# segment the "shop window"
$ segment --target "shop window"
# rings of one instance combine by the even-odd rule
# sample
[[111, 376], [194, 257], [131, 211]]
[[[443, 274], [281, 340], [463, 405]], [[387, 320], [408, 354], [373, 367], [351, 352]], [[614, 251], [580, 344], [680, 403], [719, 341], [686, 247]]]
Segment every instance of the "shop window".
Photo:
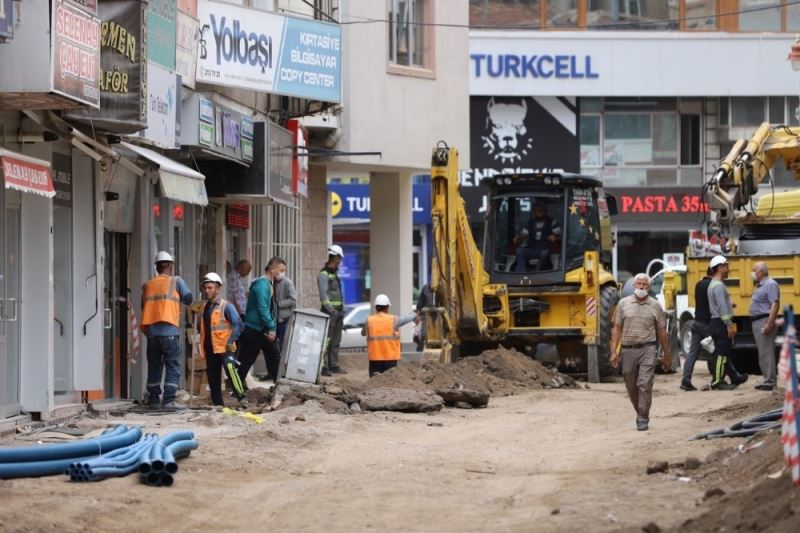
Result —
[[772, 31], [777, 32], [781, 31], [781, 4], [780, 0], [739, 0], [739, 30], [744, 32]]
[[783, 97], [768, 97], [768, 110], [769, 122], [775, 124], [781, 124], [785, 123], [785, 101]]
[[730, 123], [731, 127], [758, 127], [765, 119], [765, 106], [763, 97], [732, 97], [730, 100]]
[[539, 28], [541, 24], [540, 0], [469, 0], [469, 16], [470, 26], [477, 27], [508, 28]]
[[659, 97], [612, 97], [603, 99], [603, 106], [606, 111], [674, 111], [678, 109], [678, 100], [675, 98]]
[[601, 165], [600, 115], [581, 115], [580, 120], [580, 149], [581, 167], [597, 167]]
[[656, 0], [645, 2], [637, 0], [588, 0], [587, 26], [593, 29], [626, 30], [655, 30], [678, 29], [678, 20], [670, 20], [670, 0]]
[[427, 23], [432, 22], [426, 18], [426, 0], [389, 0], [389, 26], [389, 62], [395, 65], [424, 68], [428, 67], [426, 59], [427, 53]]
[[700, 116], [693, 114], [683, 114], [680, 116], [681, 130], [681, 143], [680, 164], [688, 166], [695, 165], [700, 165], [700, 152], [701, 148], [700, 125]]
[[[685, 29], [690, 30], [713, 30], [717, 28], [716, 8], [717, 0], [685, 0]], [[674, 0], [675, 8], [677, 10], [679, 2]], [[677, 18], [677, 13], [673, 11], [672, 18]]]
[[588, 113], [591, 112], [601, 112], [603, 109], [603, 103], [601, 98], [580, 98], [579, 103], [580, 111]]
[[578, 0], [547, 0], [547, 15], [546, 26], [552, 28], [576, 28], [578, 25]]
[[605, 118], [604, 133], [605, 140], [604, 149], [604, 160], [606, 165], [675, 165], [677, 161], [677, 114], [606, 114]]

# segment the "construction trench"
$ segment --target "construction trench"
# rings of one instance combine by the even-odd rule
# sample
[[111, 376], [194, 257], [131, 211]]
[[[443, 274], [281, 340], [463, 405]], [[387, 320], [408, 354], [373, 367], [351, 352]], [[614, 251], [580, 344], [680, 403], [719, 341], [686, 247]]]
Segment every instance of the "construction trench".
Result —
[[778, 430], [772, 429], [749, 437], [688, 440], [695, 436], [781, 406], [782, 396], [743, 387], [731, 392], [681, 392], [677, 374], [657, 375], [650, 432], [636, 432], [633, 412], [619, 377], [591, 386], [553, 371], [516, 352], [500, 348], [446, 367], [438, 363], [408, 364], [368, 380], [364, 354], [343, 354], [342, 361], [349, 374], [314, 386], [253, 387], [248, 393], [252, 414], [209, 408], [204, 394], [191, 399], [195, 408], [183, 413], [147, 414], [134, 406], [98, 405], [59, 425], [28, 426], [1, 438], [0, 446], [16, 448], [82, 440], [86, 436], [123, 425], [163, 436], [190, 429], [199, 446], [178, 462], [181, 470], [170, 487], [149, 487], [138, 474], [85, 483], [73, 483], [64, 475], [0, 480], [0, 531], [34, 531], [137, 530], [166, 526], [175, 531], [193, 531], [234, 522], [237, 528], [300, 531], [412, 530], [416, 531], [553, 531], [583, 529], [589, 531], [732, 531], [797, 531], [800, 524], [800, 498], [784, 465]]

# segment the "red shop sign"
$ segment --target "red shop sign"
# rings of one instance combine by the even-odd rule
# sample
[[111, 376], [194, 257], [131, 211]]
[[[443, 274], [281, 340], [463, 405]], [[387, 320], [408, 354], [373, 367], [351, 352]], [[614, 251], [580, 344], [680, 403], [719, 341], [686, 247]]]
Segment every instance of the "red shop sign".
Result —
[[51, 171], [48, 165], [44, 162], [5, 150], [0, 149], [0, 159], [6, 188], [12, 188], [24, 192], [32, 193], [51, 198], [56, 195], [53, 183]]
[[244, 229], [249, 229], [249, 206], [246, 204], [230, 204], [226, 206], [226, 226]]

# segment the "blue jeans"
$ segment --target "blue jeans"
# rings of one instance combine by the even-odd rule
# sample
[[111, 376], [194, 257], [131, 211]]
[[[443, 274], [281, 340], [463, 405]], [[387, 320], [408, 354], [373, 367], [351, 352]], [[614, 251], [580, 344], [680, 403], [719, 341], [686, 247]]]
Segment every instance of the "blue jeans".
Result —
[[538, 259], [536, 270], [540, 271], [543, 270], [544, 262], [548, 260], [549, 256], [549, 246], [543, 242], [535, 242], [527, 246], [518, 248], [516, 252], [516, 272], [524, 272], [528, 271], [528, 261], [531, 259]]
[[161, 336], [147, 337], [147, 360], [148, 364], [147, 387], [149, 404], [157, 404], [161, 395], [162, 372], [166, 369], [164, 378], [163, 403], [166, 404], [174, 401], [180, 384], [181, 373], [180, 364], [180, 336]]
[[288, 320], [282, 322], [278, 322], [276, 331], [278, 346], [281, 351], [282, 349], [283, 343], [286, 332], [288, 325]]

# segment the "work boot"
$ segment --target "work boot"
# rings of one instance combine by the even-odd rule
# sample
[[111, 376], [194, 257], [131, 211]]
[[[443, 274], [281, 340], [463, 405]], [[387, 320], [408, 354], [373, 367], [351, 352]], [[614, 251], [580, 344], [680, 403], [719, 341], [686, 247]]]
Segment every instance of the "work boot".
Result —
[[637, 430], [640, 431], [644, 431], [648, 430], [648, 422], [647, 420], [637, 419], [636, 426], [637, 424]]
[[731, 378], [731, 381], [733, 385], [737, 386], [744, 383], [748, 380], [749, 376], [748, 374], [738, 374], [740, 375]]
[[185, 405], [177, 403], [173, 401], [162, 404], [162, 409], [166, 411], [182, 411], [188, 409]]
[[712, 390], [726, 390], [724, 391], [732, 390], [736, 389], [736, 385], [730, 384], [724, 381], [712, 386], [711, 387]]
[[336, 367], [332, 367], [330, 370], [331, 373], [336, 374], [347, 374], [347, 371], [338, 366]]
[[147, 404], [148, 410], [152, 411], [156, 411], [161, 410], [161, 402], [160, 398], [156, 398], [152, 399], [148, 398], [148, 402]]
[[327, 377], [331, 377], [332, 375], [331, 371], [328, 368], [324, 367], [323, 368], [321, 372], [321, 375]]
[[759, 384], [761, 385], [756, 385], [755, 388], [756, 390], [767, 391], [772, 391], [774, 386], [765, 384]]
[[679, 388], [685, 391], [695, 391], [698, 389], [697, 388], [693, 386], [691, 382], [682, 381]]

